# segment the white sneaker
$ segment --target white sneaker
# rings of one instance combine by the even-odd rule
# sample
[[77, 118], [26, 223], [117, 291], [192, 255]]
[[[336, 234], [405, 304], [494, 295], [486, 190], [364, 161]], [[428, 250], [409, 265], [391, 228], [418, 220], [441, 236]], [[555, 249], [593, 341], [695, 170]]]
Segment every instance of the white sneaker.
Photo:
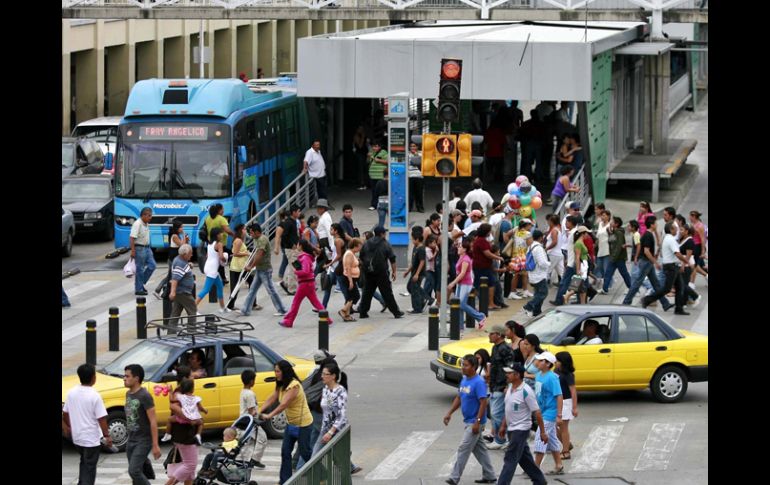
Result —
[[202, 435], [198, 434], [197, 433], [195, 437], [199, 445], [202, 445], [202, 441], [201, 436]]
[[495, 442], [486, 445], [487, 449], [494, 450], [506, 449], [508, 445], [508, 444], [507, 440], [506, 442], [500, 444]]
[[163, 442], [167, 442], [171, 440], [172, 439], [172, 435], [168, 434], [170, 433], [165, 433], [163, 437], [162, 437], [160, 441]]
[[605, 295], [609, 293], [607, 292], [606, 292], [602, 289], [604, 288], [600, 288], [597, 292], [598, 294]]
[[693, 308], [698, 306], [698, 305], [701, 301], [702, 297], [699, 295], [696, 300], [695, 299], [692, 303], [692, 306]]
[[371, 206], [367, 209], [370, 211], [374, 211], [375, 209], [375, 207]]
[[696, 286], [694, 282], [689, 282], [688, 285], [691, 289], [695, 290], [696, 288]]
[[533, 317], [533, 312], [529, 310], [525, 309], [524, 308], [524, 313], [529, 317]]
[[230, 313], [233, 311], [226, 307], [218, 309], [220, 310], [217, 311], [222, 314]]
[[530, 298], [534, 297], [534, 293], [533, 293], [528, 290], [526, 290], [521, 294], [525, 297]]
[[280, 316], [285, 316], [287, 312], [276, 312], [272, 315], [277, 317]]
[[523, 299], [523, 297], [515, 292], [511, 292], [508, 296], [507, 298], [511, 300], [519, 300]]
[[403, 292], [399, 294], [402, 296], [407, 297], [411, 296], [409, 292]]

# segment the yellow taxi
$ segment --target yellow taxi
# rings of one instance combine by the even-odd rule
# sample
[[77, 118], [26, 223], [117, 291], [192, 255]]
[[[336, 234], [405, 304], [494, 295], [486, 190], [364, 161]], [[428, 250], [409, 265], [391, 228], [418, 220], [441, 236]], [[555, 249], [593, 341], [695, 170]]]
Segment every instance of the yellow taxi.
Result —
[[[568, 351], [572, 356], [576, 370], [575, 375], [577, 390], [584, 391], [639, 390], [649, 387], [658, 402], [678, 402], [685, 396], [689, 382], [708, 381], [708, 337], [691, 332], [675, 329], [652, 311], [621, 305], [574, 305], [559, 307], [544, 313], [524, 325], [527, 333], [538, 335], [542, 348], [553, 353]], [[492, 345], [486, 336], [461, 340], [440, 347], [437, 358], [429, 364], [438, 381], [457, 387], [461, 379], [461, 358], [484, 347], [491, 353]], [[590, 319], [599, 324], [598, 337], [602, 340], [601, 344], [579, 345], [584, 327]]]
[[[239, 415], [240, 393], [243, 387], [240, 375], [248, 368], [256, 372], [254, 391], [260, 404], [275, 390], [274, 364], [283, 359], [292, 364], [300, 380], [304, 380], [316, 366], [313, 361], [291, 356], [281, 356], [257, 339], [219, 335], [179, 336], [161, 336], [144, 340], [98, 371], [94, 388], [102, 397], [108, 412], [108, 428], [114, 444], [122, 450], [127, 440], [126, 418], [124, 410], [126, 390], [123, 382], [124, 368], [130, 364], [140, 364], [146, 373], [143, 385], [150, 393], [154, 399], [159, 431], [161, 435], [170, 415], [168, 394], [171, 387], [176, 381], [174, 370], [178, 365], [186, 365], [190, 354], [198, 348], [206, 355], [203, 365], [208, 376], [195, 379], [195, 394], [202, 398], [202, 402], [209, 412], [203, 416], [205, 429], [228, 427]], [[286, 426], [285, 415], [281, 413], [263, 425], [269, 437], [281, 437]], [[70, 375], [62, 378], [62, 406], [70, 389], [79, 383], [78, 375]]]

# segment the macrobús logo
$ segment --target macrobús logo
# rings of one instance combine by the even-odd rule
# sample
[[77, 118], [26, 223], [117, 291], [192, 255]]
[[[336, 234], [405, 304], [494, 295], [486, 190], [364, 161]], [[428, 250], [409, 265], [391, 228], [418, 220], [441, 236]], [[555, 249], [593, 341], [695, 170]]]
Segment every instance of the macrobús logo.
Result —
[[154, 203], [153, 205], [153, 209], [185, 209], [187, 206], [187, 204], [179, 203]]

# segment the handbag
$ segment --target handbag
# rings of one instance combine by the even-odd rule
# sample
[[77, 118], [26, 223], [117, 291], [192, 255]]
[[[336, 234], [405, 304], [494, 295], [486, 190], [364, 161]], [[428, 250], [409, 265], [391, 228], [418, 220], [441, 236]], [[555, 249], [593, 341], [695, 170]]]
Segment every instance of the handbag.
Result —
[[511, 258], [513, 257], [514, 247], [514, 237], [511, 237], [501, 252], [502, 255]]
[[126, 264], [123, 268], [123, 272], [125, 277], [130, 278], [134, 276], [136, 272], [136, 266], [134, 258], [129, 258], [128, 262]]
[[163, 463], [164, 469], [167, 469], [168, 465], [172, 463], [182, 463], [182, 458], [180, 453], [178, 453], [176, 446], [172, 446]]

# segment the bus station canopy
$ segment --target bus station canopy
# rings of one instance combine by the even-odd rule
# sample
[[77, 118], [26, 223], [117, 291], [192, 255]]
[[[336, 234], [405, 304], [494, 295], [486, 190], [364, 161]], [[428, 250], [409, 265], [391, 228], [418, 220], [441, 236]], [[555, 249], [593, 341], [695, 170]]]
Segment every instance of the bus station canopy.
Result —
[[437, 96], [441, 58], [462, 59], [461, 98], [485, 100], [505, 99], [590, 101], [592, 89], [592, 64], [594, 56], [641, 39], [647, 33], [648, 25], [641, 22], [544, 22], [519, 21], [503, 22], [431, 21], [309, 37], [298, 41], [298, 95], [306, 97], [377, 98], [405, 92], [414, 98], [433, 98]]

